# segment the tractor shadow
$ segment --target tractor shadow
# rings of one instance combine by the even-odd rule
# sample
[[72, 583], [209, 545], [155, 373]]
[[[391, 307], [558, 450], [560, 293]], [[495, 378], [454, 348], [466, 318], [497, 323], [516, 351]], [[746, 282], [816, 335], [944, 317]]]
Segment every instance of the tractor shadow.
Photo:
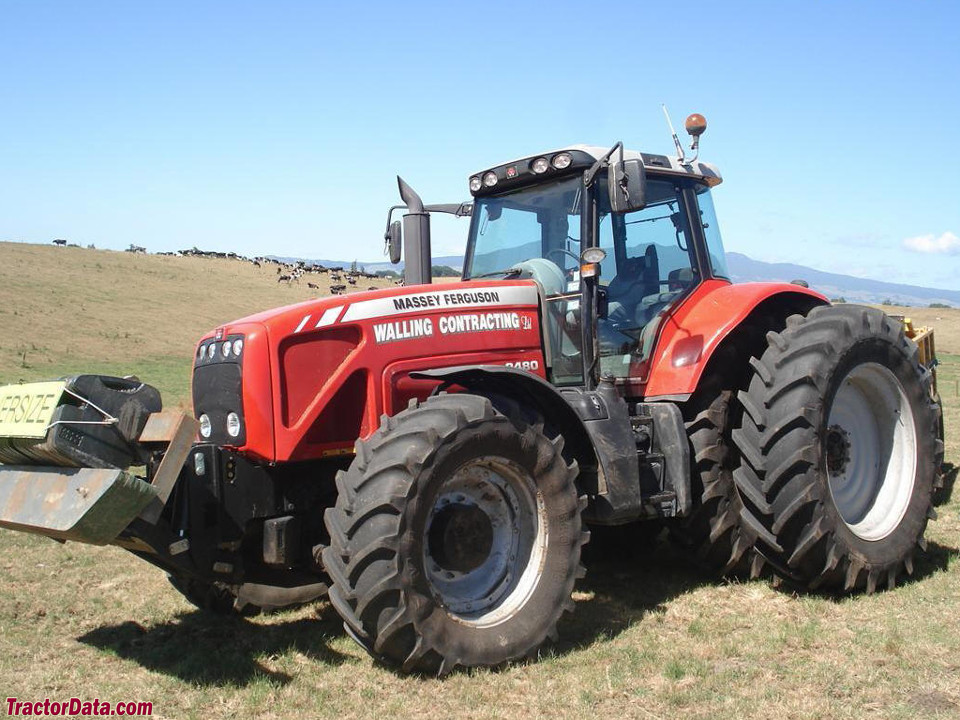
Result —
[[320, 664], [335, 666], [347, 661], [349, 657], [330, 648], [330, 641], [342, 635], [342, 624], [331, 607], [317, 604], [317, 615], [278, 623], [262, 624], [237, 617], [216, 616], [199, 611], [185, 613], [168, 622], [146, 627], [132, 621], [98, 628], [78, 638], [83, 643], [194, 685], [214, 687], [231, 686], [243, 687], [253, 682], [265, 680], [276, 685], [285, 685], [293, 679], [291, 675], [268, 668], [257, 659], [276, 657], [292, 651], [300, 653]]
[[960, 549], [940, 544], [929, 540], [926, 551], [917, 553], [914, 562], [915, 567], [913, 575], [907, 578], [898, 579], [898, 584], [908, 585], [922, 580], [935, 574], [947, 571], [960, 557]]
[[[195, 611], [183, 613], [169, 621], [146, 627], [133, 621], [99, 627], [78, 638], [80, 642], [196, 686], [211, 687], [232, 686], [241, 687], [264, 680], [282, 686], [294, 680], [292, 676], [267, 667], [260, 659], [297, 651], [319, 665], [334, 666], [357, 660], [332, 648], [331, 641], [343, 635], [342, 622], [329, 604], [322, 601], [308, 617], [299, 616], [284, 623], [282, 610], [268, 623]], [[603, 639], [613, 638], [650, 615], [663, 614], [672, 599], [695, 588], [719, 583], [714, 576], [692, 563], [688, 555], [665, 539], [655, 543], [645, 535], [624, 543], [622, 533], [608, 539], [594, 529], [594, 538], [583, 556], [589, 575], [577, 584], [576, 611], [563, 617], [560, 628], [561, 641], [549, 650], [556, 655], [567, 655]], [[376, 663], [383, 671], [398, 672], [392, 668]], [[470, 670], [457, 669], [454, 676]]]
[[665, 537], [656, 538], [640, 530], [632, 535], [619, 532], [619, 528], [593, 528], [591, 541], [584, 549], [584, 562], [588, 574], [576, 587], [576, 611], [562, 618], [559, 629], [561, 640], [551, 649], [555, 655], [564, 655], [585, 648], [599, 640], [611, 639], [647, 618], [662, 615], [673, 599], [698, 588], [717, 586], [724, 582], [717, 574], [695, 563], [689, 554]]
[[[951, 565], [960, 558], [960, 549], [928, 540], [926, 550], [916, 550], [913, 560], [913, 574], [908, 574], [902, 570], [896, 579], [896, 586], [891, 592], [896, 592], [896, 588], [908, 586], [921, 582], [934, 575], [950, 570]], [[793, 596], [805, 596], [818, 598], [836, 603], [844, 603], [867, 595], [863, 589], [852, 592], [833, 590], [812, 590], [787, 578], [775, 577], [772, 584], [775, 589], [782, 593]], [[877, 594], [890, 592], [886, 582], [880, 582], [875, 590]]]
[[[684, 594], [702, 587], [718, 587], [726, 583], [749, 582], [746, 578], [722, 578], [715, 572], [697, 563], [688, 552], [662, 536], [657, 542], [646, 541], [634, 544], [615, 544], [605, 538], [584, 555], [588, 571], [586, 578], [577, 585], [578, 595], [575, 614], [565, 616], [560, 625], [561, 641], [553, 647], [553, 654], [564, 655], [585, 648], [598, 640], [611, 639], [645, 619], [665, 613], [671, 601]], [[928, 540], [926, 550], [915, 553], [913, 574], [897, 577], [897, 587], [908, 586], [949, 570], [960, 560], [960, 549]], [[756, 582], [766, 583], [776, 591], [795, 597], [814, 597], [836, 603], [853, 601], [866, 596], [862, 590], [852, 593], [810, 590], [774, 574], [772, 567], [766, 566]], [[888, 592], [884, 585], [877, 588], [877, 593]], [[957, 474], [957, 468], [953, 468], [953, 479]]]
[[[210, 687], [231, 686], [243, 687], [262, 680], [281, 686], [293, 681], [293, 676], [266, 667], [259, 659], [280, 656], [294, 650], [320, 665], [337, 666], [357, 659], [333, 649], [330, 642], [343, 635], [342, 622], [329, 604], [322, 601], [311, 615], [284, 622], [282, 610], [273, 622], [263, 623], [193, 611], [148, 628], [132, 621], [100, 627], [78, 638], [80, 642], [194, 685]], [[547, 651], [553, 656], [564, 656], [584, 649], [599, 641], [612, 639], [646, 619], [663, 615], [673, 599], [702, 587], [717, 587], [727, 582], [691, 560], [690, 554], [665, 538], [608, 536], [594, 528], [593, 539], [583, 552], [588, 575], [576, 585], [576, 612], [564, 616], [559, 626], [560, 640]], [[898, 586], [911, 584], [946, 570], [960, 558], [959, 550], [930, 541], [927, 550], [916, 555], [914, 575], [898, 578]], [[803, 590], [786, 580], [773, 582], [774, 587], [785, 594], [813, 596], [838, 603], [861, 596]], [[772, 574], [767, 570], [759, 582], [771, 582]], [[459, 668], [452, 676], [471, 672]], [[397, 670], [377, 664], [389, 673]]]

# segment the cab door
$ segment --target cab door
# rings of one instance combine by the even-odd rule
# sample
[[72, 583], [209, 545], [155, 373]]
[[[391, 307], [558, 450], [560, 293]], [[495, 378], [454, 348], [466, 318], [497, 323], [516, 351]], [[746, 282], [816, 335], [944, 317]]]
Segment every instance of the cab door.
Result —
[[697, 217], [695, 196], [684, 180], [647, 178], [648, 204], [641, 210], [625, 214], [604, 213], [602, 197], [598, 232], [600, 246], [607, 251], [608, 258], [603, 264], [601, 282], [607, 294], [607, 313], [597, 320], [600, 373], [618, 379], [628, 395], [639, 394], [639, 386], [645, 379], [659, 329], [663, 320], [703, 279], [703, 260], [697, 252], [697, 234], [692, 229], [692, 219]]

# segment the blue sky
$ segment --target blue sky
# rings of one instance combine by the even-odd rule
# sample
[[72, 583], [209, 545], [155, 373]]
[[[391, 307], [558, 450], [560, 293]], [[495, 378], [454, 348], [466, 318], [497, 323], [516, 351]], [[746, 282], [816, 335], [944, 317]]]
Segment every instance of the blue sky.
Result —
[[[960, 3], [522, 3], [125, 2], [0, 1], [0, 239], [42, 243], [57, 238], [119, 250], [134, 242], [156, 252], [195, 246], [246, 253], [380, 260], [386, 208], [398, 201], [395, 177], [399, 172], [429, 203], [467, 199], [466, 176], [486, 165], [574, 143], [609, 145], [622, 138], [628, 147], [666, 154], [672, 148], [659, 105], [666, 102], [678, 127], [689, 112], [700, 111], [709, 119], [701, 156], [718, 165], [726, 180], [715, 194], [726, 247], [761, 260], [797, 262], [836, 272], [949, 288], [960, 287], [960, 202], [953, 127], [960, 116]], [[435, 254], [460, 252], [466, 222], [443, 218], [435, 223]]]

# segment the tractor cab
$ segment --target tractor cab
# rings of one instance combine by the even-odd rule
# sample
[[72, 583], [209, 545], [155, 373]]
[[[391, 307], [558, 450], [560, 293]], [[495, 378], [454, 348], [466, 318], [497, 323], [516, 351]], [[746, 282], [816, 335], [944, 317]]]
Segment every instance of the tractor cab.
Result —
[[[610, 164], [610, 153], [599, 147], [578, 146], [501, 165], [471, 176], [470, 189], [475, 198], [464, 266], [463, 279], [519, 277], [536, 280], [545, 302], [545, 342], [552, 382], [557, 385], [587, 385], [600, 376], [613, 378], [628, 395], [638, 394], [646, 377], [659, 329], [670, 312], [707, 278], [727, 278], [723, 247], [709, 189], [722, 181], [718, 172], [708, 164], [621, 150], [621, 163]], [[634, 199], [626, 206], [617, 195], [619, 166], [632, 161]]]

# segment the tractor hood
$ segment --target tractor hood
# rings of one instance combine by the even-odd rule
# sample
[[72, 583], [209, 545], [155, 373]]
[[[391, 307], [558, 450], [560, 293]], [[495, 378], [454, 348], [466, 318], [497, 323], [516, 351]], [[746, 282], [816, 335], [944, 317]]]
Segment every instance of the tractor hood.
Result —
[[194, 411], [201, 424], [201, 439], [237, 449], [263, 461], [278, 462], [309, 459], [352, 452], [354, 441], [375, 431], [382, 413], [393, 414], [415, 397], [425, 397], [437, 384], [408, 377], [413, 371], [469, 364], [519, 364], [546, 375], [540, 331], [539, 293], [534, 281], [509, 281], [486, 280], [402, 287], [323, 298], [262, 312], [228, 323], [205, 336], [196, 348], [193, 382]]
[[[489, 280], [408, 286], [326, 297], [264, 311], [239, 319], [220, 328], [217, 332], [229, 333], [234, 326], [258, 324], [266, 328], [272, 337], [303, 333], [337, 324], [360, 320], [389, 317], [393, 315], [443, 310], [455, 310], [471, 307], [537, 303], [536, 285], [531, 281], [501, 281]], [[205, 340], [216, 334], [211, 332]]]

